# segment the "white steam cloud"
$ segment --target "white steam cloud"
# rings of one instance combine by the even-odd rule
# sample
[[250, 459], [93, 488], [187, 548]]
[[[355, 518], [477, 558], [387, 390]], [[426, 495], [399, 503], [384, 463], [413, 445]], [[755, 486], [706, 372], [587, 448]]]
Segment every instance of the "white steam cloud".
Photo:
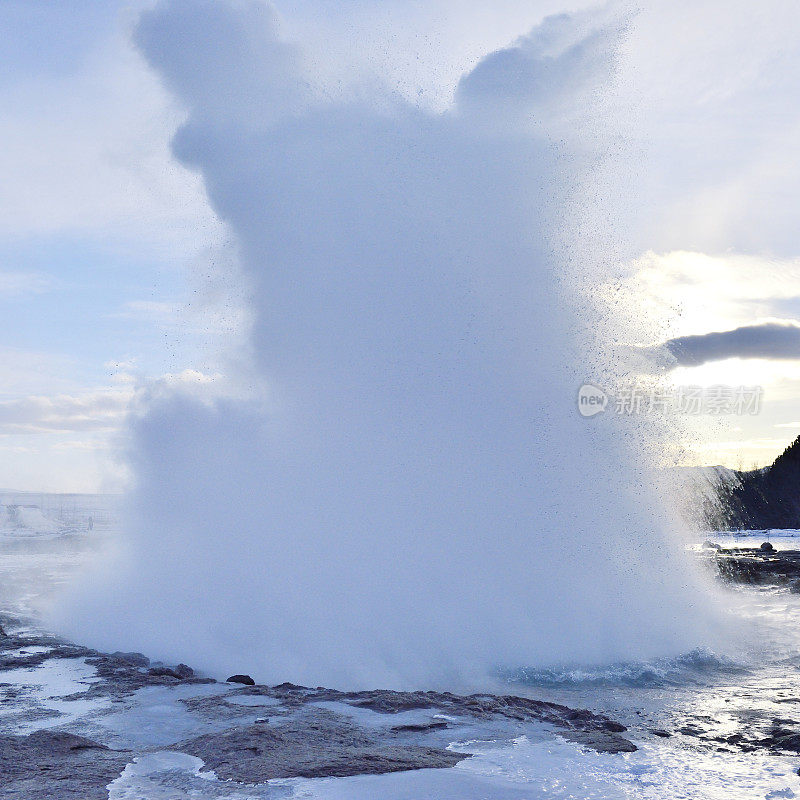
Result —
[[680, 556], [668, 513], [638, 470], [637, 445], [606, 416], [587, 422], [576, 412], [575, 397], [593, 353], [581, 357], [580, 322], [562, 289], [575, 283], [549, 242], [577, 158], [552, 146], [552, 128], [566, 128], [611, 74], [618, 28], [592, 25], [589, 17], [550, 19], [512, 47], [488, 56], [459, 82], [452, 107], [441, 113], [421, 109], [387, 90], [382, 96], [314, 90], [300, 50], [279, 38], [272, 13], [261, 3], [171, 0], [144, 14], [136, 32], [139, 48], [189, 113], [173, 144], [177, 159], [202, 173], [211, 204], [237, 237], [244, 272], [253, 290], [253, 361], [269, 392], [260, 400], [203, 402], [178, 393], [160, 394], [132, 424], [132, 466], [138, 482], [131, 499], [125, 563], [73, 599], [65, 628], [99, 646], [140, 650], [216, 673], [249, 672], [258, 680], [346, 686], [427, 686], [477, 680], [495, 667], [605, 661], [679, 653], [704, 639], [697, 591]]

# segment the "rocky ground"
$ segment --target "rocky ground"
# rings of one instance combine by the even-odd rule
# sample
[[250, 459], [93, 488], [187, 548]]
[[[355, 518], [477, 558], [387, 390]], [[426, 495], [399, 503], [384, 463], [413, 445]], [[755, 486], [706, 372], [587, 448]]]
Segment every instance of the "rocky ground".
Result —
[[[247, 676], [236, 676], [238, 683], [222, 683], [197, 675], [186, 665], [153, 664], [139, 653], [101, 653], [38, 632], [21, 620], [0, 616], [0, 797], [24, 800], [108, 800], [109, 787], [134, 760], [153, 753], [173, 752], [194, 758], [228, 787], [247, 787], [275, 779], [362, 775], [450, 767], [471, 756], [450, 747], [479, 725], [481, 733], [512, 737], [536, 727], [550, 729], [554, 734], [599, 753], [635, 752], [636, 746], [624, 736], [625, 727], [604, 715], [514, 695], [458, 695], [445, 692], [402, 692], [383, 690], [347, 692], [285, 684], [274, 686], [250, 685]], [[177, 773], [165, 768], [165, 782], [178, 780]], [[208, 797], [214, 796], [211, 783], [205, 781]]]
[[702, 551], [704, 556], [712, 563], [720, 578], [730, 582], [767, 586], [783, 586], [800, 593], [800, 550], [776, 550], [768, 541], [757, 547], [724, 548], [711, 541], [706, 541]]

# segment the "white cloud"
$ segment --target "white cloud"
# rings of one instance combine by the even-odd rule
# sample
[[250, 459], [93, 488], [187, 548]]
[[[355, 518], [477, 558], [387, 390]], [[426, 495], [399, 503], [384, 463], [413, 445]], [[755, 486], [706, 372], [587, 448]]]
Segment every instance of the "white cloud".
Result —
[[[18, 490], [79, 492], [118, 491], [127, 486], [130, 478], [123, 456], [127, 416], [154, 398], [178, 392], [183, 396], [196, 397], [208, 402], [235, 394], [235, 389], [221, 374], [209, 374], [197, 369], [187, 369], [151, 378], [124, 372], [116, 373], [117, 385], [55, 394], [30, 394], [0, 401], [0, 452], [9, 456], [0, 460], [0, 485]], [[114, 362], [110, 367], [131, 368], [135, 365]]]
[[797, 36], [797, 5], [789, 0], [767, 0], [761, 3], [723, 3], [718, 0], [653, 0], [642, 5], [621, 52], [615, 100], [629, 138], [625, 157], [618, 166], [620, 213], [633, 221], [625, 233], [636, 249], [676, 250], [682, 248], [710, 252], [734, 251], [795, 257], [800, 250], [794, 211], [800, 202], [800, 165], [795, 155], [800, 122], [800, 109], [794, 101], [800, 91], [800, 41]]
[[741, 254], [709, 254], [693, 251], [678, 250], [664, 253], [649, 251], [630, 262], [626, 269], [630, 276], [622, 282], [606, 288], [606, 293], [622, 291], [625, 303], [639, 315], [647, 316], [659, 334], [656, 339], [631, 341], [631, 344], [643, 345], [670, 338], [727, 330], [756, 323], [790, 321], [786, 316], [788, 301], [798, 300], [797, 308], [800, 313], [800, 258], [783, 259]]
[[100, 452], [107, 451], [108, 445], [106, 441], [102, 440], [68, 440], [58, 442], [52, 445], [51, 449], [55, 451], [77, 451]]
[[53, 433], [33, 435], [27, 434], [5, 434], [0, 437], [0, 452], [8, 456], [0, 459], [0, 486], [16, 491], [75, 492], [118, 491], [127, 485], [129, 474], [120, 459], [117, 445], [108, 433], [100, 431]]
[[315, 0], [275, 0], [273, 4], [282, 16], [282, 28], [289, 39], [301, 38], [308, 51], [304, 56], [310, 63], [308, 74], [341, 92], [343, 83], [351, 87], [388, 83], [413, 101], [442, 110], [451, 103], [453, 90], [460, 77], [471, 69], [488, 53], [507, 46], [523, 33], [529, 31], [547, 15], [596, 7], [594, 0], [493, 0], [492, 4], [467, 0], [384, 0], [378, 3], [368, 0], [326, 3]]
[[6, 297], [32, 293], [37, 294], [47, 291], [52, 285], [52, 278], [48, 276], [32, 272], [0, 271], [0, 297]]
[[132, 397], [132, 392], [118, 389], [102, 389], [77, 395], [33, 396], [0, 402], [0, 434], [34, 433], [99, 430], [106, 431], [118, 429]]
[[711, 439], [689, 442], [685, 445], [693, 457], [687, 461], [695, 465], [705, 465], [718, 464], [735, 469], [750, 469], [770, 464], [786, 447], [791, 441], [787, 438], [756, 437], [758, 438]]
[[186, 369], [177, 373], [168, 373], [156, 378], [143, 378], [124, 373], [118, 387], [103, 387], [73, 394], [32, 395], [0, 401], [0, 435], [21, 434], [45, 434], [57, 432], [117, 432], [121, 430], [126, 415], [135, 405], [138, 397], [152, 398], [154, 394], [178, 390], [187, 393], [199, 393], [208, 398], [225, 396], [230, 391], [221, 374], [208, 374], [196, 369]]
[[0, 398], [10, 399], [22, 395], [78, 392], [82, 388], [80, 380], [75, 376], [79, 371], [75, 359], [62, 354], [0, 346]]
[[130, 301], [125, 304], [125, 311], [119, 312], [118, 316], [142, 317], [152, 319], [163, 322], [174, 319], [175, 315], [181, 311], [183, 307], [178, 304], [159, 301]]
[[132, 47], [126, 25], [122, 22], [109, 40], [97, 41], [78, 70], [56, 74], [45, 72], [25, 78], [12, 77], [0, 82], [0, 98], [4, 111], [0, 124], [0, 171], [4, 175], [0, 188], [0, 234], [39, 235], [65, 231], [80, 232], [98, 237], [112, 235], [112, 241], [136, 240], [138, 249], [190, 249], [199, 236], [214, 241], [222, 230], [205, 199], [200, 179], [170, 158], [169, 139], [184, 113], [172, 102]]

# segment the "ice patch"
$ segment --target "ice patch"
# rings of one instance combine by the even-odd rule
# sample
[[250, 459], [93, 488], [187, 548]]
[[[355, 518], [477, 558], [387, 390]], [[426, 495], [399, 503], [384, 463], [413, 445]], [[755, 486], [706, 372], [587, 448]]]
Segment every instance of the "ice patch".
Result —
[[73, 659], [52, 659], [34, 667], [22, 667], [0, 671], [0, 683], [26, 686], [39, 687], [42, 699], [61, 697], [84, 690], [92, 683], [98, 680], [95, 668], [86, 663], [83, 657]]
[[18, 668], [0, 671], [0, 683], [26, 687], [30, 690], [19, 703], [7, 704], [0, 713], [0, 719], [39, 709], [56, 712], [49, 716], [38, 718], [34, 714], [26, 713], [27, 719], [15, 722], [14, 733], [28, 734], [40, 729], [48, 728], [83, 719], [106, 706], [104, 701], [91, 699], [64, 700], [65, 696], [84, 691], [93, 683], [97, 681], [96, 670], [83, 659], [52, 659], [32, 668]]
[[5, 650], [3, 653], [4, 658], [19, 658], [29, 655], [33, 655], [45, 653], [49, 653], [53, 648], [48, 646], [26, 646], [10, 650]]
[[[386, 728], [404, 725], [411, 725], [422, 724], [430, 721], [434, 715], [435, 709], [430, 708], [416, 709], [391, 713], [381, 713], [372, 709], [338, 701], [323, 701], [312, 703], [311, 705], [329, 710], [341, 715], [349, 717], [359, 726], [366, 729]], [[454, 716], [447, 719], [456, 719]]]
[[230, 782], [219, 780], [213, 771], [202, 771], [204, 763], [201, 759], [183, 753], [169, 752], [157, 752], [139, 757], [125, 767], [120, 776], [108, 785], [108, 800], [275, 800], [291, 796], [291, 790], [283, 786], [267, 784], [237, 787]]
[[430, 769], [373, 776], [358, 776], [350, 778], [302, 780], [294, 782], [292, 800], [393, 800], [537, 800], [551, 795], [543, 794], [539, 787], [472, 774], [454, 769]]
[[[560, 800], [570, 798], [636, 798], [640, 800], [664, 800], [668, 798], [702, 798], [706, 800], [762, 800], [766, 797], [794, 797], [790, 784], [799, 784], [792, 759], [752, 753], [737, 754], [695, 750], [678, 745], [638, 743], [640, 750], [623, 756], [585, 751], [578, 745], [555, 739], [536, 741], [522, 735], [509, 747], [492, 742], [467, 744], [476, 757], [459, 763], [454, 769], [480, 776], [491, 786], [497, 781], [522, 783], [519, 798], [545, 797]], [[482, 797], [492, 800], [496, 797], [488, 790]]]
[[230, 722], [205, 721], [188, 710], [181, 700], [196, 697], [218, 694], [225, 689], [217, 684], [168, 687], [152, 686], [138, 689], [131, 698], [129, 708], [110, 714], [98, 721], [110, 736], [108, 743], [115, 747], [125, 748], [148, 747], [162, 747], [192, 736], [217, 730]]

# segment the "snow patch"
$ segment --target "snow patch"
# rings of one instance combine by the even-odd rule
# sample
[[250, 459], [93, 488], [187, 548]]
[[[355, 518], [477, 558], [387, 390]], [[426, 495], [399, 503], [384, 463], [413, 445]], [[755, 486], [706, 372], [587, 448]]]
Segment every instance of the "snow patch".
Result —
[[41, 533], [51, 534], [63, 532], [65, 528], [64, 524], [45, 515], [38, 506], [10, 504], [0, 505], [0, 534], [5, 535], [11, 534], [26, 535]]
[[220, 781], [213, 771], [202, 771], [204, 763], [200, 758], [177, 752], [157, 752], [136, 758], [126, 766], [120, 776], [108, 785], [108, 800], [199, 800], [274, 800], [291, 796], [291, 790], [279, 785], [267, 784], [237, 787], [226, 781]]

